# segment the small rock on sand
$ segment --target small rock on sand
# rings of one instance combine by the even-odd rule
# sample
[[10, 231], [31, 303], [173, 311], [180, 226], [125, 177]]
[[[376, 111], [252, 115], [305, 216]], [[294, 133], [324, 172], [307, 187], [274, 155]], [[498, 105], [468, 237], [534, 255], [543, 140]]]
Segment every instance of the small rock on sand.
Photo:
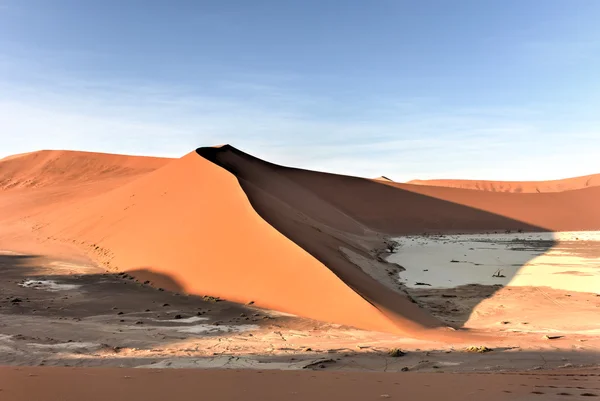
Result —
[[563, 336], [556, 335], [554, 336], [549, 335], [545, 335], [541, 338], [547, 340], [552, 340], [562, 338]]

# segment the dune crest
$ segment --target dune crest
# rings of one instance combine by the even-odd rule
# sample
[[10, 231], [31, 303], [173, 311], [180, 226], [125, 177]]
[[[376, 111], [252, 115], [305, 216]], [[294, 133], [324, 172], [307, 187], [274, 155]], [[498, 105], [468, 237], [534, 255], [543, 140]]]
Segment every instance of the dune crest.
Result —
[[408, 184], [428, 186], [448, 187], [496, 192], [529, 193], [537, 193], [558, 192], [581, 189], [596, 186], [600, 186], [600, 174], [589, 175], [564, 179], [541, 181], [499, 181], [477, 180], [443, 179], [421, 180], [413, 180], [408, 182]]
[[395, 181], [385, 176], [379, 176], [379, 177], [372, 179], [378, 181], [394, 182]]

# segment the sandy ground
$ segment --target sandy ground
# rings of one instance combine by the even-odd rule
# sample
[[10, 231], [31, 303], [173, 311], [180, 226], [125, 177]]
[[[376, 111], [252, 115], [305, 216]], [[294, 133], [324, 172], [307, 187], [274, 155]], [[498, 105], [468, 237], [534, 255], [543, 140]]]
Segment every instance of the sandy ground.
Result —
[[[531, 288], [505, 288], [481, 303], [470, 316], [461, 316], [476, 300], [472, 293], [448, 293], [449, 289], [423, 289], [413, 293], [417, 301], [443, 319], [469, 320], [465, 325], [481, 333], [480, 342], [474, 344], [426, 341], [319, 322], [245, 305], [162, 291], [138, 281], [129, 275], [107, 273], [94, 266], [45, 257], [4, 252], [0, 257], [0, 287], [3, 298], [0, 302], [0, 364], [28, 366], [58, 366], [243, 368], [296, 370], [305, 369], [348, 371], [352, 370], [442, 372], [507, 371], [596, 366], [600, 344], [597, 316], [600, 298], [592, 294], [541, 293]], [[554, 302], [561, 302], [561, 307], [571, 315], [569, 322], [547, 312]], [[464, 350], [469, 345], [486, 346], [494, 351], [483, 353], [471, 353]], [[387, 353], [398, 347], [406, 354], [395, 358]], [[543, 339], [544, 335], [553, 336], [553, 340]], [[524, 298], [530, 301], [524, 309]]]
[[[493, 400], [537, 399], [560, 400], [600, 396], [599, 336], [585, 325], [578, 327], [565, 322], [564, 315], [548, 314], [554, 302], [560, 302], [566, 315], [580, 317], [579, 323], [595, 323], [600, 299], [573, 293], [552, 293], [545, 304], [546, 295], [526, 287], [505, 288], [479, 304], [468, 324], [491, 334], [490, 339], [472, 345], [489, 347], [492, 351], [481, 353], [466, 352], [464, 344], [430, 342], [324, 323], [243, 305], [162, 291], [138, 281], [129, 275], [108, 273], [90, 263], [3, 251], [0, 260], [0, 366], [0, 399], [14, 401], [41, 399], [48, 401], [91, 400], [192, 400], [203, 394], [215, 400], [262, 399], [343, 400], [388, 399], [439, 400], [441, 395], [448, 400], [480, 399]], [[447, 289], [416, 290], [418, 302], [434, 311], [441, 306], [440, 317], [449, 317], [447, 301], [475, 302], [471, 293], [460, 300], [448, 297]], [[396, 347], [403, 351], [394, 358], [388, 353]]]
[[48, 401], [111, 400], [196, 400], [210, 396], [210, 400], [225, 401], [253, 399], [262, 400], [341, 400], [354, 401], [392, 399], [429, 401], [443, 399], [447, 401], [476, 399], [485, 400], [576, 400], [594, 399], [600, 395], [600, 370], [569, 370], [567, 375], [550, 372], [535, 372], [519, 374], [474, 374], [450, 375], [407, 373], [323, 372], [231, 371], [205, 371], [200, 374], [197, 370], [164, 370], [39, 368], [15, 369], [0, 368], [0, 398], [17, 401], [44, 400]]

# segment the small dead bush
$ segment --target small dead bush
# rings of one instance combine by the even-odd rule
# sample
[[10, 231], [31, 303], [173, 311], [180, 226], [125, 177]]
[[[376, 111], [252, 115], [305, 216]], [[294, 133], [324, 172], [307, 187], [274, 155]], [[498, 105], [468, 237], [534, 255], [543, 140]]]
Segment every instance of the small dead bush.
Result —
[[389, 241], [385, 243], [387, 249], [389, 253], [395, 253], [397, 250], [399, 246], [399, 243], [395, 241]]
[[405, 355], [405, 354], [401, 349], [397, 348], [394, 348], [388, 351], [388, 355], [391, 357], [401, 357]]
[[485, 346], [470, 346], [465, 349], [466, 352], [477, 353], [482, 353], [491, 352], [492, 350], [492, 349]]

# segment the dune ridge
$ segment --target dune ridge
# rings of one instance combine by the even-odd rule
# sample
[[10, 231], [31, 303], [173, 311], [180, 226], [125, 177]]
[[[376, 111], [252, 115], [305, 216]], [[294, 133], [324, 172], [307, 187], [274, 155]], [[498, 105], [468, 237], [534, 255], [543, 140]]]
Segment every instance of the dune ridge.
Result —
[[[10, 178], [14, 184], [0, 192], [0, 204], [12, 206], [0, 208], [0, 222], [25, 216], [32, 222], [37, 235], [84, 249], [93, 259], [114, 271], [132, 271], [141, 278], [158, 273], [170, 278], [174, 290], [203, 295], [207, 294], [242, 303], [253, 301], [256, 305], [316, 319], [373, 330], [407, 334], [443, 326], [404, 294], [384, 284], [378, 276], [386, 266], [376, 251], [384, 246], [385, 236], [427, 232], [457, 232], [516, 229], [532, 231], [600, 229], [600, 212], [595, 205], [600, 197], [600, 187], [546, 194], [499, 193], [386, 182], [284, 167], [255, 158], [229, 145], [201, 148], [178, 159], [161, 159], [73, 152], [31, 154], [0, 162], [0, 179]], [[98, 163], [108, 168], [97, 170]], [[40, 180], [31, 184], [32, 176]]]
[[152, 171], [167, 164], [171, 159], [165, 158], [111, 154], [90, 152], [58, 150], [43, 150], [39, 151], [16, 155], [0, 159], [0, 189], [4, 190], [16, 188], [38, 188], [66, 184], [70, 185], [91, 182], [97, 182], [104, 179], [113, 179], [134, 176]]
[[587, 188], [589, 187], [600, 186], [600, 174], [589, 175], [555, 180], [537, 181], [500, 181], [478, 180], [444, 179], [420, 180], [411, 180], [407, 184], [430, 186], [447, 187], [497, 192], [528, 193], [536, 193], [559, 192]]

